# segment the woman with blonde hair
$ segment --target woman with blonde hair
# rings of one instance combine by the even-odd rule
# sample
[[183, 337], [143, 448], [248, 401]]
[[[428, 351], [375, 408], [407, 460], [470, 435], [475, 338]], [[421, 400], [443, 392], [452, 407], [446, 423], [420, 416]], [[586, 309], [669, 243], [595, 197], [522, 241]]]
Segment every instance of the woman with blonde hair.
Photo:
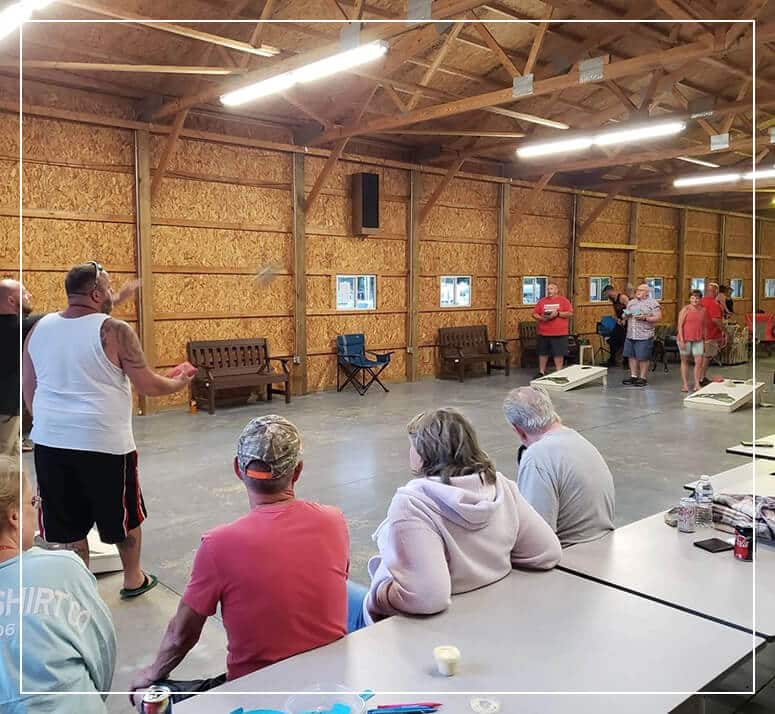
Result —
[[[105, 714], [106, 708], [100, 693], [110, 690], [116, 655], [115, 632], [108, 608], [98, 594], [95, 579], [77, 555], [69, 551], [49, 551], [31, 547], [38, 515], [39, 498], [33, 495], [28, 479], [20, 472], [17, 460], [0, 456], [0, 710], [5, 714], [49, 713], [64, 714]], [[20, 623], [23, 627], [23, 647], [20, 673]], [[23, 589], [20, 595], [20, 564]]]
[[561, 550], [557, 535], [520, 494], [514, 482], [503, 476], [480, 446], [472, 425], [460, 412], [449, 407], [417, 414], [408, 424], [410, 468], [417, 477], [398, 489], [391, 502], [387, 516], [373, 536], [379, 548], [379, 555], [372, 557], [368, 565], [371, 582], [368, 592], [363, 594], [361, 626], [394, 614], [435, 614], [449, 607], [451, 596], [491, 584], [507, 576], [512, 568], [550, 569], [560, 561]]

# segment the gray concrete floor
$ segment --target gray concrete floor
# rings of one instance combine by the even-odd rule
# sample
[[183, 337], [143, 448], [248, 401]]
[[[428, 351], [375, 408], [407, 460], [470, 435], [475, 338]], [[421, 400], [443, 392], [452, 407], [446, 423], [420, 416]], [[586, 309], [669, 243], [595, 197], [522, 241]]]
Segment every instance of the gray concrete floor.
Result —
[[[352, 391], [319, 393], [297, 398], [288, 406], [280, 400], [218, 410], [217, 414], [172, 412], [135, 419], [141, 481], [149, 514], [143, 529], [143, 562], [146, 569], [158, 575], [162, 585], [133, 604], [120, 603], [115, 595], [120, 585], [116, 575], [100, 578], [100, 587], [114, 614], [121, 644], [114, 690], [124, 689], [133, 671], [149, 662], [186, 583], [201, 533], [243, 515], [247, 507], [244, 489], [233, 474], [231, 464], [238, 434], [251, 417], [276, 411], [297, 424], [304, 439], [304, 469], [298, 487], [298, 496], [337, 506], [345, 513], [351, 533], [351, 577], [366, 583], [366, 563], [375, 550], [370, 536], [383, 518], [396, 487], [409, 480], [405, 423], [417, 412], [442, 405], [458, 407], [473, 421], [483, 446], [503, 473], [513, 477], [517, 443], [501, 412], [501, 402], [508, 389], [528, 383], [534, 371], [514, 370], [510, 376], [473, 377], [465, 382], [428, 380], [412, 384], [391, 384], [388, 395], [375, 386], [364, 398]], [[666, 375], [659, 367], [644, 390], [621, 386], [622, 369], [610, 369], [608, 389], [595, 384], [552, 397], [564, 422], [582, 433], [597, 446], [610, 465], [616, 484], [617, 525], [622, 525], [673, 505], [682, 494], [682, 483], [744, 463], [743, 457], [726, 454], [723, 448], [751, 436], [755, 410], [746, 407], [732, 414], [683, 408], [677, 364]], [[223, 671], [225, 656], [223, 632], [218, 621], [211, 622], [195, 656], [176, 676], [211, 676]], [[761, 408], [755, 411], [757, 436], [775, 433], [775, 409]], [[775, 401], [771, 384], [775, 359], [760, 359], [757, 378], [770, 385], [764, 401]], [[712, 370], [711, 374], [740, 378], [751, 377], [751, 365]], [[110, 706], [112, 712], [129, 712], [125, 697], [112, 696]]]

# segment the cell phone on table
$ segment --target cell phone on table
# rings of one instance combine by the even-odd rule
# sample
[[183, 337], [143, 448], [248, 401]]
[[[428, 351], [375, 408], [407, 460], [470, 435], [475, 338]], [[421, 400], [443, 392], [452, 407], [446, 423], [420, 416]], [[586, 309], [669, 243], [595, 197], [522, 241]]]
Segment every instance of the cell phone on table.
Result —
[[697, 541], [693, 544], [697, 547], [712, 553], [722, 552], [732, 550], [734, 549], [734, 545], [718, 538], [711, 538]]

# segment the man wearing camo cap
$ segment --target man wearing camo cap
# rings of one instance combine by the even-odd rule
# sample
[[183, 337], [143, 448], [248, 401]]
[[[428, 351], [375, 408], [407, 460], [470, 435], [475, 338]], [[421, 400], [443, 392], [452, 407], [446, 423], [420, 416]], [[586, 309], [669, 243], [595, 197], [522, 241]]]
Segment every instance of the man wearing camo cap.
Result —
[[[154, 683], [163, 683], [180, 692], [204, 691], [290, 656], [332, 642], [347, 633], [347, 579], [349, 564], [349, 537], [346, 523], [339, 509], [296, 498], [294, 490], [303, 468], [301, 437], [295, 425], [279, 415], [267, 415], [252, 419], [244, 428], [237, 445], [234, 469], [237, 478], [245, 484], [250, 510], [244, 517], [205, 533], [194, 559], [191, 576], [177, 611], [169, 625], [154, 664], [136, 674], [130, 689], [142, 690]], [[215, 613], [219, 603], [228, 640], [227, 674], [193, 682], [170, 682], [166, 678], [196, 643], [207, 618]], [[185, 695], [173, 695], [173, 701], [184, 699]]]

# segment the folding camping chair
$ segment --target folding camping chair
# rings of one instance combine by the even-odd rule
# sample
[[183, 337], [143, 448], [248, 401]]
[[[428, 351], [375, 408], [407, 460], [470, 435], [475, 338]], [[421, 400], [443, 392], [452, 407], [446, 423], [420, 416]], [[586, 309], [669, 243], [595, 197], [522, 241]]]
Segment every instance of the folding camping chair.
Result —
[[[341, 392], [348, 384], [352, 384], [358, 393], [363, 396], [372, 384], [376, 381], [385, 392], [390, 392], [380, 380], [379, 376], [389, 364], [393, 351], [376, 352], [365, 350], [365, 338], [363, 333], [337, 335], [337, 391]], [[343, 373], [345, 377], [344, 383], [339, 377]]]

